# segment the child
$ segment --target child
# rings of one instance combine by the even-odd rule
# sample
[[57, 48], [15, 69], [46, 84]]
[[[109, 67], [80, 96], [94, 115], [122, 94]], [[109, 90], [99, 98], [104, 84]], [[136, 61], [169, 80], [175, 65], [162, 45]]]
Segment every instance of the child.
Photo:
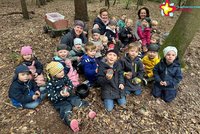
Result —
[[158, 34], [153, 34], [151, 35], [150, 44], [157, 44], [160, 48], [160, 38]]
[[39, 60], [33, 55], [32, 47], [30, 46], [23, 46], [21, 49], [20, 53], [21, 55], [20, 64], [24, 64], [24, 65], [28, 66], [29, 70], [30, 68], [31, 74], [30, 76], [32, 80], [33, 78], [37, 84], [37, 85], [41, 87], [45, 85], [45, 82], [44, 77], [42, 73], [43, 73], [43, 66]]
[[81, 59], [84, 54], [84, 48], [82, 42], [83, 41], [79, 38], [75, 38], [74, 41], [74, 46], [73, 46], [71, 51], [69, 53], [69, 57], [72, 61], [72, 64], [75, 69], [77, 69], [77, 65], [79, 64]]
[[68, 125], [74, 132], [78, 132], [79, 130], [78, 121], [75, 119], [74, 119], [70, 121], [69, 116], [70, 116], [72, 112], [72, 108], [75, 106], [80, 107], [86, 106], [89, 104], [85, 101], [82, 101], [79, 97], [74, 95], [73, 90], [73, 85], [70, 79], [66, 76], [64, 72], [64, 68], [62, 64], [58, 62], [53, 61], [49, 63], [46, 68], [49, 80], [47, 84], [46, 88], [48, 91], [48, 97], [52, 103], [54, 107], [57, 111], [59, 111], [61, 119], [65, 122], [64, 123]]
[[128, 48], [128, 52], [121, 60], [122, 68], [124, 72], [125, 80], [125, 90], [127, 94], [131, 94], [129, 93], [134, 92], [135, 95], [140, 95], [142, 93], [141, 86], [141, 82], [143, 78], [143, 71], [144, 73], [143, 65], [141, 61], [138, 56], [139, 51], [140, 47], [140, 44], [135, 42], [136, 43], [133, 43], [129, 44]]
[[137, 31], [139, 36], [142, 43], [142, 48], [143, 52], [147, 52], [148, 49], [146, 48], [149, 46], [150, 42], [151, 31], [150, 24], [150, 20], [151, 22], [150, 18], [146, 17], [142, 19], [141, 22], [141, 26], [138, 26], [138, 27]]
[[177, 91], [177, 87], [179, 83], [182, 79], [181, 67], [177, 56], [177, 50], [176, 48], [172, 46], [168, 46], [163, 50], [164, 56], [164, 57], [155, 67], [153, 72], [155, 81], [152, 92], [153, 96], [157, 98], [158, 96], [166, 102], [170, 102], [176, 97]]
[[159, 34], [160, 34], [160, 32], [158, 28], [158, 21], [154, 20], [152, 20], [151, 22], [151, 26], [152, 30], [151, 28], [151, 33], [156, 34], [154, 33]]
[[117, 23], [117, 25], [119, 28], [120, 29], [124, 28], [125, 27], [126, 15], [127, 14], [123, 14]]
[[89, 42], [85, 47], [86, 54], [84, 55], [83, 56], [81, 60], [81, 66], [83, 70], [84, 74], [84, 76], [85, 76], [88, 81], [89, 79], [89, 86], [93, 86], [95, 84], [96, 80], [97, 69], [97, 65], [95, 57], [96, 53], [96, 47], [93, 43]]
[[103, 49], [101, 51], [102, 56], [106, 56], [105, 55], [108, 49], [108, 40], [107, 36], [103, 35], [99, 38], [101, 38], [102, 46], [103, 44]]
[[121, 66], [119, 62], [117, 62], [118, 58], [118, 51], [114, 49], [110, 49], [112, 50], [108, 50], [106, 54], [105, 59], [102, 59], [99, 65], [99, 71], [97, 77], [97, 81], [99, 85], [100, 85], [102, 89], [101, 92], [101, 96], [104, 102], [104, 105], [107, 111], [112, 111], [114, 107], [114, 100], [117, 100], [118, 104], [123, 108], [125, 108], [126, 103], [126, 99], [124, 89], [124, 83], [123, 72], [121, 68]]
[[65, 73], [69, 78], [72, 82], [74, 87], [78, 87], [76, 86], [80, 84], [79, 81], [79, 76], [77, 72], [73, 67], [71, 61], [68, 56], [69, 54], [69, 47], [66, 46], [68, 45], [63, 44], [59, 44], [57, 47], [57, 51], [56, 53], [57, 55], [53, 57], [53, 61], [56, 61], [61, 63], [64, 67], [64, 71]]
[[114, 42], [112, 43], [116, 44], [116, 40], [117, 34], [116, 36], [117, 31], [116, 30], [117, 22], [114, 20], [110, 20], [108, 26], [106, 28], [105, 36], [106, 35], [108, 39], [108, 42]]
[[102, 42], [100, 38], [100, 30], [98, 29], [92, 29], [92, 39], [89, 41], [91, 42], [96, 46], [97, 50], [95, 57], [95, 58], [100, 59], [101, 59], [102, 56], [101, 51], [102, 49], [103, 51], [103, 47]]
[[158, 54], [159, 46], [156, 44], [150, 44], [150, 46], [149, 46], [147, 54], [143, 57], [142, 61], [144, 66], [145, 74], [145, 78], [146, 76], [147, 81], [151, 81], [153, 77], [153, 69], [157, 63], [158, 64], [160, 62], [160, 58]]
[[133, 21], [131, 19], [127, 19], [125, 27], [121, 29], [119, 36], [119, 38], [124, 45], [125, 46], [126, 46], [131, 43], [134, 42], [133, 29], [132, 31]]
[[23, 107], [21, 108], [31, 109], [35, 109], [41, 102], [45, 97], [46, 94], [44, 93], [41, 94], [41, 93], [35, 82], [31, 79], [30, 78], [31, 72], [27, 66], [23, 64], [17, 66], [15, 70], [15, 74], [13, 78], [12, 83], [9, 89], [9, 98], [10, 98], [13, 105], [14, 106], [18, 108]]

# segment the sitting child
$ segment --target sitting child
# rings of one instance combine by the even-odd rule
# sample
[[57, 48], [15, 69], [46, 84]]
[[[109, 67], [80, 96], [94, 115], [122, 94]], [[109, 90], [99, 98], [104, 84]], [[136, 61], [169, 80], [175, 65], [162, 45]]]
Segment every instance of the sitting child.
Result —
[[103, 44], [103, 49], [101, 51], [102, 56], [106, 56], [105, 55], [108, 49], [108, 40], [107, 36], [103, 35], [99, 38], [101, 38], [102, 46]]
[[18, 64], [23, 64], [27, 66], [28, 66], [29, 70], [30, 68], [31, 74], [30, 76], [32, 80], [33, 78], [39, 87], [43, 87], [45, 85], [45, 81], [44, 77], [42, 73], [43, 73], [43, 66], [39, 60], [33, 55], [33, 52], [31, 46], [23, 46], [21, 49], [20, 53], [21, 55], [20, 63]]
[[177, 87], [179, 83], [182, 79], [181, 67], [177, 56], [177, 50], [176, 48], [172, 46], [167, 46], [169, 47], [164, 48], [163, 53], [164, 53], [164, 57], [155, 67], [153, 72], [155, 81], [152, 92], [153, 96], [157, 98], [158, 96], [166, 102], [170, 102], [176, 97], [177, 91]]
[[88, 81], [89, 79], [89, 86], [93, 86], [95, 84], [96, 80], [97, 68], [98, 66], [95, 58], [96, 52], [96, 47], [93, 43], [89, 42], [85, 47], [85, 50], [86, 54], [84, 55], [83, 56], [81, 60], [81, 66], [83, 70], [84, 74], [84, 76], [85, 76]]
[[71, 61], [68, 56], [69, 56], [69, 51], [68, 47], [64, 44], [59, 44], [57, 47], [57, 51], [56, 53], [57, 55], [53, 57], [53, 61], [56, 61], [61, 63], [64, 67], [64, 71], [65, 73], [69, 78], [72, 82], [74, 87], [78, 87], [76, 86], [80, 84], [79, 81], [79, 76], [76, 70], [76, 69], [73, 68]]
[[151, 35], [150, 44], [157, 44], [160, 48], [160, 38], [158, 34], [153, 34]]
[[156, 64], [158, 64], [160, 62], [160, 58], [158, 54], [159, 46], [156, 44], [150, 44], [149, 48], [148, 46], [148, 51], [146, 55], [144, 56], [142, 60], [144, 67], [145, 73], [145, 77], [147, 81], [149, 81], [153, 80], [153, 70]]
[[151, 23], [151, 29], [152, 27], [151, 32], [153, 34], [160, 34], [160, 32], [158, 28], [158, 21], [154, 20], [152, 20]]
[[47, 83], [46, 88], [48, 91], [48, 97], [51, 102], [56, 110], [59, 111], [61, 119], [65, 122], [64, 123], [68, 125], [74, 132], [78, 132], [79, 130], [78, 120], [74, 119], [70, 121], [69, 116], [70, 116], [72, 112], [72, 108], [75, 106], [79, 107], [88, 106], [88, 102], [84, 101], [81, 100], [78, 96], [74, 95], [73, 90], [73, 85], [71, 81], [66, 75], [64, 72], [64, 68], [62, 64], [59, 62], [52, 61], [52, 62], [48, 64], [46, 68], [47, 72], [47, 76], [49, 79]]
[[142, 93], [141, 84], [143, 77], [143, 71], [144, 73], [143, 65], [141, 61], [138, 56], [139, 51], [140, 47], [140, 44], [137, 42], [129, 44], [128, 48], [128, 52], [121, 60], [122, 68], [124, 72], [125, 80], [125, 90], [127, 94], [131, 94], [129, 93], [134, 92], [135, 95], [140, 95]]
[[126, 19], [126, 14], [123, 14], [120, 18], [117, 23], [117, 27], [118, 26], [120, 30], [125, 27], [126, 23], [125, 25]]
[[135, 38], [134, 40], [133, 30], [132, 28], [133, 26], [133, 20], [129, 19], [127, 19], [125, 27], [121, 29], [119, 36], [119, 38], [123, 44], [125, 46], [126, 46], [131, 43], [134, 42]]
[[103, 50], [103, 47], [102, 42], [100, 38], [100, 30], [98, 29], [92, 29], [92, 39], [89, 41], [91, 42], [96, 46], [97, 50], [95, 57], [95, 58], [100, 59], [102, 58], [101, 50]]
[[23, 107], [21, 108], [31, 109], [35, 109], [41, 102], [45, 97], [46, 94], [45, 93], [41, 93], [38, 87], [35, 82], [31, 79], [30, 78], [31, 72], [27, 66], [23, 64], [17, 66], [15, 70], [15, 74], [13, 78], [12, 83], [9, 89], [9, 98], [10, 98], [13, 105], [14, 106], [18, 108]]
[[116, 36], [117, 31], [116, 30], [117, 22], [114, 20], [110, 20], [108, 26], [106, 28], [105, 36], [106, 35], [108, 39], [108, 42], [114, 42], [112, 43], [116, 44], [116, 40], [117, 34]]
[[75, 69], [77, 69], [78, 64], [79, 64], [81, 59], [84, 54], [84, 48], [82, 42], [83, 41], [79, 38], [75, 38], [74, 41], [74, 46], [72, 47], [72, 51], [71, 49], [69, 53], [69, 57], [72, 61], [72, 64]]
[[119, 62], [117, 62], [118, 58], [118, 51], [114, 49], [110, 49], [112, 50], [108, 50], [106, 54], [105, 59], [102, 59], [99, 65], [99, 69], [97, 77], [97, 81], [98, 83], [101, 87], [102, 88], [101, 93], [101, 98], [103, 99], [104, 103], [104, 105], [107, 111], [112, 111], [114, 107], [114, 100], [117, 100], [118, 104], [123, 108], [125, 108], [126, 103], [126, 99], [124, 89], [124, 81], [123, 72], [121, 66]]
[[151, 21], [150, 18], [146, 17], [145, 18], [141, 20], [141, 26], [138, 26], [137, 32], [139, 37], [140, 37], [142, 44], [142, 48], [143, 52], [147, 52], [148, 49], [147, 48], [150, 44], [150, 38], [151, 34], [150, 21]]

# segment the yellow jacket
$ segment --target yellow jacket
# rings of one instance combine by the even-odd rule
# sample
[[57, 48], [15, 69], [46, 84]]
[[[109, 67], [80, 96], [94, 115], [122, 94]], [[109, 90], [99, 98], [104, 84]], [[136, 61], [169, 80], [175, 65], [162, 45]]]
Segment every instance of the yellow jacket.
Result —
[[143, 63], [145, 67], [144, 66], [145, 73], [149, 78], [153, 77], [153, 69], [157, 63], [158, 64], [160, 62], [160, 58], [161, 57], [157, 56], [153, 59], [149, 59], [148, 55], [145, 55], [142, 60], [142, 64]]

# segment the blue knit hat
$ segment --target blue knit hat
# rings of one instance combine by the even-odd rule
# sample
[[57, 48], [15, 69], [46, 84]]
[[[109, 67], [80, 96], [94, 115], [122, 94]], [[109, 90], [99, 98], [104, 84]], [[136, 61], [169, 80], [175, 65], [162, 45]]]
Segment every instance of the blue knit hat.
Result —
[[21, 73], [26, 72], [32, 73], [31, 72], [28, 67], [29, 66], [27, 66], [23, 64], [22, 64], [18, 66], [17, 66], [15, 70], [15, 74], [19, 75], [17, 74]]

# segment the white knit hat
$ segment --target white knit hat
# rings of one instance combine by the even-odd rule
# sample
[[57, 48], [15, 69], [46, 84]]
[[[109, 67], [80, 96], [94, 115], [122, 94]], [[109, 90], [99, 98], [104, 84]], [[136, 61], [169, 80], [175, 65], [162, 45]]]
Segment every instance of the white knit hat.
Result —
[[163, 49], [164, 56], [164, 58], [169, 51], [174, 51], [177, 57], [178, 52], [176, 48], [177, 47], [171, 46], [169, 46]]

